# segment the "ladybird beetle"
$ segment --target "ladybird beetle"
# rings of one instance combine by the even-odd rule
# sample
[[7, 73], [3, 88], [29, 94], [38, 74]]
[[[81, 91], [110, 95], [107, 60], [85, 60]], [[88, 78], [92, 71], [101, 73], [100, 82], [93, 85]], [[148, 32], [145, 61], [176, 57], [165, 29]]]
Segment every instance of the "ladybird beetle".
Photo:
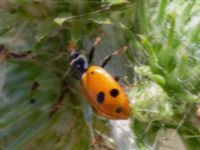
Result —
[[86, 98], [89, 104], [95, 108], [99, 114], [109, 119], [118, 120], [123, 119], [127, 119], [131, 116], [130, 115], [131, 110], [129, 105], [128, 98], [123, 89], [119, 84], [103, 67], [108, 63], [112, 56], [116, 55], [127, 49], [127, 47], [125, 47], [117, 51], [115, 51], [110, 55], [105, 58], [101, 66], [90, 65], [94, 54], [95, 48], [95, 47], [99, 42], [101, 37], [97, 37], [92, 47], [89, 55], [89, 59], [87, 60], [85, 56], [76, 51], [76, 49], [71, 47], [70, 64], [74, 73], [79, 77], [81, 81], [81, 85], [83, 94]]

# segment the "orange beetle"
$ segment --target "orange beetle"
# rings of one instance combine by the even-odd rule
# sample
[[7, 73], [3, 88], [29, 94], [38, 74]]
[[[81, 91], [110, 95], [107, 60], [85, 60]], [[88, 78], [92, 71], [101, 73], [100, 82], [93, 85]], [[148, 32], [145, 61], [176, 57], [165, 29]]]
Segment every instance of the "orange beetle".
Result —
[[103, 68], [109, 61], [113, 55], [116, 55], [127, 49], [126, 47], [120, 50], [114, 52], [110, 55], [105, 58], [101, 66], [102, 67], [99, 66], [87, 65], [91, 63], [94, 53], [96, 44], [101, 40], [97, 38], [93, 46], [89, 55], [89, 60], [88, 60], [74, 49], [71, 49], [71, 58], [70, 56], [72, 70], [74, 71], [75, 75], [79, 75], [78, 76], [81, 80], [81, 84], [83, 93], [87, 100], [90, 104], [92, 106], [96, 109], [98, 113], [107, 118], [115, 120], [126, 119], [130, 118], [131, 109], [130, 109], [128, 100], [127, 96], [117, 81], [104, 69]]

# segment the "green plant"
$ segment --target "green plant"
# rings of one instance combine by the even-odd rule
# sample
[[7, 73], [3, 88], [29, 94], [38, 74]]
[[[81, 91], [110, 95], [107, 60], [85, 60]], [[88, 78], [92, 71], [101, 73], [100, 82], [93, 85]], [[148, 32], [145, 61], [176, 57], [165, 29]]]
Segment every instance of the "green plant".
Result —
[[200, 88], [200, 67], [199, 50], [200, 42], [199, 15], [200, 2], [196, 0], [187, 1], [181, 0], [161, 0], [157, 1], [133, 0], [128, 1], [120, 0], [67, 1], [63, 0], [56, 1], [50, 0], [45, 1], [39, 0], [12, 0], [0, 2], [0, 25], [0, 49], [0, 149], [90, 149], [91, 139], [94, 130], [98, 130], [101, 134], [110, 135], [111, 126], [108, 121], [93, 113], [82, 96], [79, 83], [72, 76], [68, 62], [69, 52], [65, 49], [70, 41], [76, 42], [78, 49], [85, 49], [80, 51], [86, 54], [91, 47], [93, 39], [103, 33], [105, 34], [101, 43], [97, 47], [94, 62], [98, 64], [103, 57], [115, 50], [127, 45], [129, 49], [126, 53], [113, 59], [107, 68], [113, 75], [127, 76], [130, 83], [136, 85], [129, 88], [128, 93], [133, 107], [133, 116], [131, 120], [136, 145], [133, 149], [150, 149], [157, 145], [155, 138], [160, 130], [171, 128], [177, 130], [184, 142], [187, 149], [198, 150], [199, 138], [198, 122], [195, 117], [196, 107], [200, 100], [198, 95]]
[[[150, 143], [154, 143], [155, 137], [159, 129], [163, 128], [172, 128], [177, 130], [186, 145], [187, 149], [199, 149], [199, 136], [198, 125], [194, 122], [198, 103], [200, 102], [199, 92], [200, 88], [200, 82], [199, 78], [200, 68], [199, 70], [200, 63], [199, 54], [200, 35], [199, 24], [200, 18], [199, 9], [200, 3], [196, 0], [185, 2], [187, 1], [171, 1], [161, 0], [158, 4], [150, 3], [148, 8], [149, 10], [144, 10], [149, 13], [147, 17], [148, 23], [146, 28], [142, 33], [138, 33], [139, 41], [133, 41], [132, 44], [139, 53], [143, 52], [146, 61], [139, 61], [138, 65], [134, 67], [134, 69], [139, 78], [138, 85], [129, 92], [130, 96], [135, 102], [134, 109], [135, 117], [140, 121], [132, 125], [139, 138], [141, 136], [141, 132], [137, 132], [139, 124], [143, 129], [141, 130], [147, 132], [142, 139], [138, 138], [140, 144], [145, 145], [144, 137], [148, 143], [150, 138]], [[156, 7], [149, 7], [152, 5], [156, 5]], [[191, 138], [186, 138], [190, 136]]]

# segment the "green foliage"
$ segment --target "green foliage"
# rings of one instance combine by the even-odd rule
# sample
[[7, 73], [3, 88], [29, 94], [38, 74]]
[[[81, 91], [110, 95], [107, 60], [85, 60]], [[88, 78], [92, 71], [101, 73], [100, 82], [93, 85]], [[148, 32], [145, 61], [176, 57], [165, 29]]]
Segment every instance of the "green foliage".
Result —
[[[199, 132], [196, 123], [194, 123], [196, 113], [195, 112], [197, 108], [194, 106], [200, 102], [199, 91], [200, 86], [199, 71], [199, 52], [200, 36], [199, 32], [200, 12], [199, 14], [200, 3], [196, 0], [185, 2], [187, 1], [168, 1], [162, 0], [154, 7], [150, 7], [145, 11], [149, 12], [148, 18], [149, 22], [147, 26], [149, 29], [138, 35], [139, 39], [134, 46], [138, 49], [138, 53], [143, 52], [146, 57], [146, 61], [143, 62], [139, 61], [138, 66], [134, 67], [135, 71], [139, 78], [138, 85], [131, 90], [129, 94], [135, 105], [133, 105], [135, 117], [140, 121], [149, 122], [148, 131], [144, 137], [148, 142], [149, 133], [154, 126], [154, 125], [162, 127], [163, 125], [172, 128], [177, 129], [186, 145], [187, 149], [200, 149], [195, 145], [199, 145]], [[137, 131], [137, 127], [135, 125], [133, 130]], [[191, 139], [186, 137], [191, 135]], [[154, 139], [150, 142], [153, 143]]]
[[103, 119], [91, 111], [91, 109], [82, 96], [79, 82], [74, 79], [68, 64], [69, 52], [65, 49], [70, 41], [76, 42], [79, 49], [84, 48], [86, 54], [91, 47], [94, 38], [104, 33], [103, 41], [98, 45], [94, 63], [99, 63], [101, 59], [113, 50], [128, 45], [130, 49], [122, 56], [116, 57], [106, 69], [115, 74], [122, 76], [127, 76], [130, 83], [134, 82], [137, 86], [129, 88], [128, 94], [133, 105], [132, 129], [139, 149], [147, 149], [152, 147], [156, 142], [155, 138], [160, 128], [172, 128], [177, 130], [184, 142], [187, 149], [197, 150], [200, 143], [198, 126], [195, 122], [196, 104], [200, 102], [199, 94], [200, 88], [200, 57], [199, 53], [200, 45], [200, 11], [200, 2], [196, 0], [187, 1], [181, 0], [168, 1], [164, 0], [155, 1], [133, 0], [128, 1], [124, 0], [82, 0], [69, 1], [61, 0], [43, 0], [6, 0], [0, 3], [0, 41], [5, 47], [0, 49], [0, 145], [0, 149], [90, 149], [91, 140], [93, 129], [109, 136], [110, 126], [107, 120]]

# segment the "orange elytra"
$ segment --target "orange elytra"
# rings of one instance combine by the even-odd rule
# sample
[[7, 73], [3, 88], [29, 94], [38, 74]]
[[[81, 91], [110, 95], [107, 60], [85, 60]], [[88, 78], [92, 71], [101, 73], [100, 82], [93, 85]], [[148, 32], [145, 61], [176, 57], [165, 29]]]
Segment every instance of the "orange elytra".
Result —
[[119, 50], [114, 52], [110, 55], [105, 58], [101, 66], [87, 65], [91, 63], [97, 43], [100, 41], [98, 37], [92, 47], [91, 51], [89, 55], [89, 60], [87, 61], [86, 57], [81, 54], [78, 52], [73, 48], [70, 49], [71, 51], [70, 63], [73, 71], [74, 71], [75, 75], [79, 77], [81, 81], [82, 91], [88, 102], [92, 107], [96, 109], [99, 114], [109, 119], [116, 120], [127, 119], [130, 117], [131, 111], [129, 104], [128, 98], [122, 87], [119, 84], [103, 67], [107, 64], [113, 55], [116, 55], [127, 49], [127, 47], [125, 47]]

